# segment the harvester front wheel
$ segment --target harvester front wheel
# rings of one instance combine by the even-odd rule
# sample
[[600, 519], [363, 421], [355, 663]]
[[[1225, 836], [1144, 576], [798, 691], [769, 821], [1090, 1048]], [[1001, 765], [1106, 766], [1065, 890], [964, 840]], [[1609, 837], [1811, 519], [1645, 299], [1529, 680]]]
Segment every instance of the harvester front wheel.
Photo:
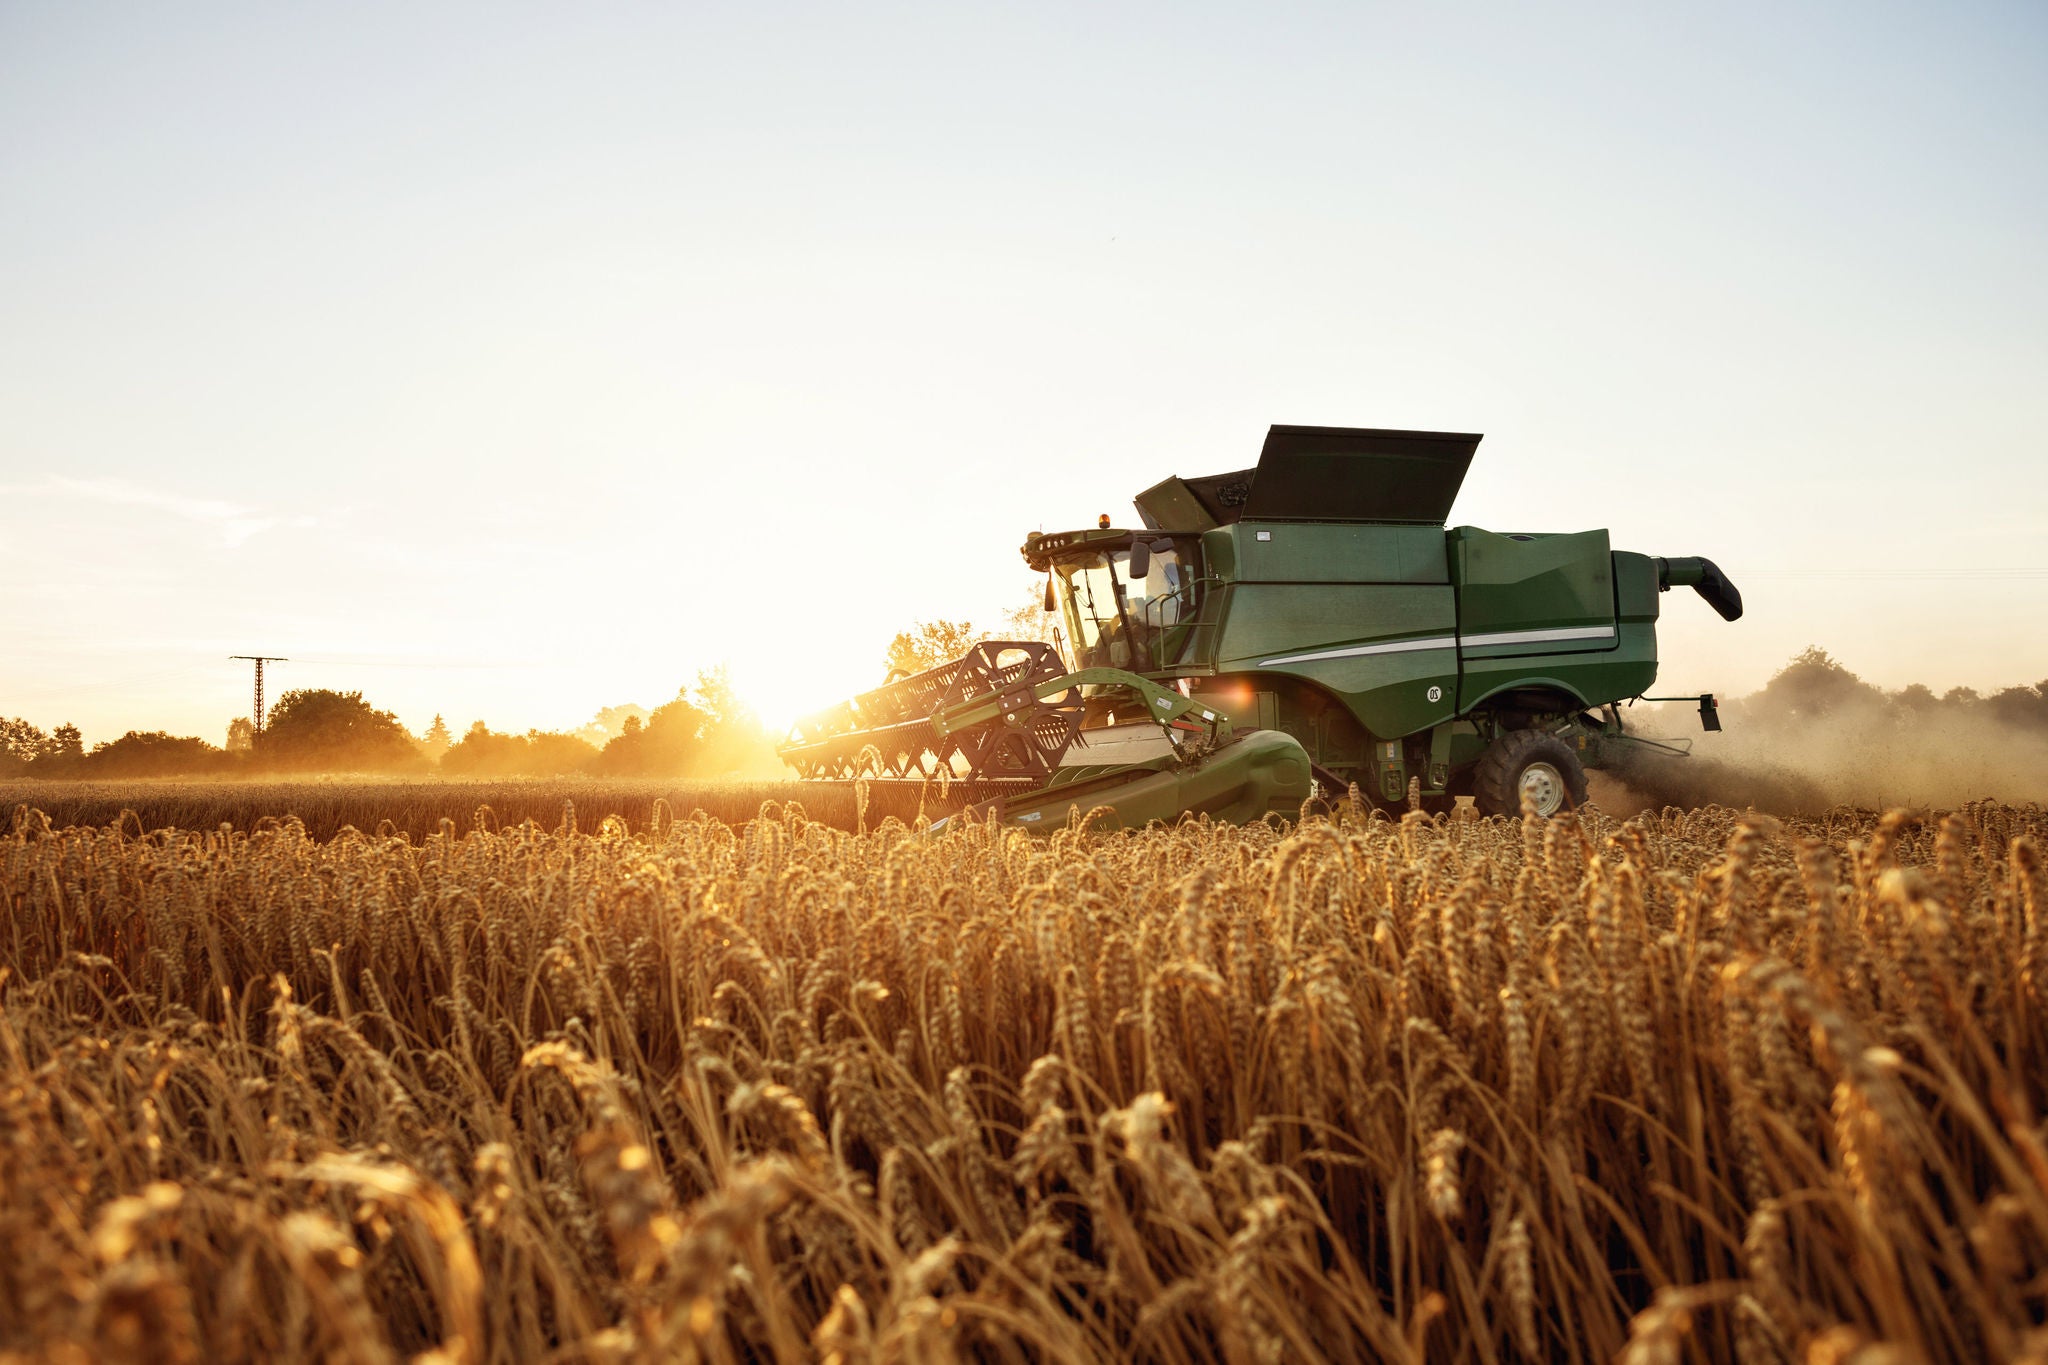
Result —
[[1501, 734], [1480, 758], [1473, 776], [1473, 795], [1481, 815], [1520, 815], [1525, 793], [1539, 816], [1546, 818], [1581, 805], [1587, 800], [1587, 777], [1575, 750], [1560, 736], [1537, 730], [1512, 730]]

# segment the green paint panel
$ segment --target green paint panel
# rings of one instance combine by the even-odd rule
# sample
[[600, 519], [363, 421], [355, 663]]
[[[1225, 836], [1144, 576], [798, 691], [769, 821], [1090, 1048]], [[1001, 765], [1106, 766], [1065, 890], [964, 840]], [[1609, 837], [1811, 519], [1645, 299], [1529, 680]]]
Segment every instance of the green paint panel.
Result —
[[[1310, 680], [1336, 695], [1375, 737], [1395, 739], [1433, 725], [1453, 715], [1458, 689], [1453, 592], [1448, 586], [1377, 584], [1240, 584], [1228, 590], [1220, 663], [1224, 671], [1278, 673]], [[1444, 641], [1435, 648], [1384, 650], [1384, 646], [1428, 639]], [[1344, 653], [1360, 647], [1375, 650], [1369, 654]]]
[[1431, 727], [1455, 715], [1458, 689], [1455, 652], [1447, 649], [1366, 658], [1300, 666], [1302, 675], [1315, 679], [1337, 694], [1375, 738], [1395, 740]]
[[[1612, 626], [1615, 608], [1613, 572], [1606, 530], [1569, 534], [1513, 537], [1461, 526], [1448, 533], [1452, 577], [1459, 590], [1460, 630], [1466, 636]], [[1611, 634], [1568, 641], [1531, 642], [1523, 651], [1544, 653], [1612, 647]]]
[[1422, 636], [1451, 636], [1456, 628], [1453, 594], [1448, 586], [1381, 584], [1288, 584], [1242, 583], [1226, 590], [1219, 657], [1221, 667], [1235, 669], [1259, 668], [1267, 658]]
[[1192, 768], [1123, 769], [1003, 801], [994, 816], [1004, 824], [1038, 833], [1052, 833], [1099, 806], [1109, 808], [1092, 826], [1096, 829], [1141, 828], [1154, 821], [1173, 822], [1185, 814], [1203, 814], [1219, 822], [1244, 823], [1272, 814], [1294, 818], [1311, 793], [1309, 757], [1298, 742], [1284, 734], [1269, 730], [1250, 733], [1214, 753]]
[[1466, 651], [1460, 676], [1458, 706], [1461, 713], [1480, 705], [1496, 693], [1510, 689], [1543, 686], [1556, 687], [1576, 696], [1581, 704], [1598, 706], [1612, 700], [1639, 695], [1654, 683], [1658, 667], [1653, 625], [1626, 621], [1619, 626], [1617, 646], [1598, 652], [1485, 658]]
[[1176, 477], [1169, 477], [1138, 495], [1134, 502], [1147, 529], [1166, 529], [1198, 532], [1213, 528], [1219, 524], [1218, 519], [1203, 501], [1198, 491], [1186, 481]]
[[1447, 584], [1450, 580], [1444, 533], [1440, 527], [1245, 522], [1230, 528], [1235, 540], [1238, 579], [1248, 582]]
[[1236, 549], [1236, 531], [1234, 526], [1205, 532], [1201, 538], [1201, 548], [1204, 562], [1202, 572], [1214, 578], [1233, 582], [1238, 576], [1238, 559]]
[[1634, 552], [1618, 551], [1612, 554], [1617, 616], [1622, 621], [1655, 622], [1661, 613], [1656, 563], [1648, 556]]

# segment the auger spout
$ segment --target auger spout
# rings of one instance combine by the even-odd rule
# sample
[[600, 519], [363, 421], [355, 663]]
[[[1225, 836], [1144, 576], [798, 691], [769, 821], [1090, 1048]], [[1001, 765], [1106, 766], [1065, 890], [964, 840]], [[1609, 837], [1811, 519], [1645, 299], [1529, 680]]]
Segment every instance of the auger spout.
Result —
[[1676, 587], [1690, 586], [1725, 620], [1733, 622], [1743, 615], [1742, 599], [1739, 591], [1712, 560], [1701, 557], [1658, 558], [1659, 585], [1660, 591]]

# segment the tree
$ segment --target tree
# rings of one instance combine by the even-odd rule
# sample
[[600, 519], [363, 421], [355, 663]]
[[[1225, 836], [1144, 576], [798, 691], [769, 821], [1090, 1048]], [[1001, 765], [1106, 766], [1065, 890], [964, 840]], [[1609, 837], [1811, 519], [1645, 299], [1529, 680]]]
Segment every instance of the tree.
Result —
[[600, 748], [624, 732], [629, 725], [638, 725], [648, 714], [647, 709], [632, 702], [603, 708], [588, 722], [573, 733], [593, 745]]
[[2048, 680], [2034, 686], [2014, 686], [2001, 689], [1983, 700], [1995, 723], [2014, 730], [2048, 730]]
[[1880, 708], [1885, 698], [1882, 692], [1856, 675], [1818, 646], [1809, 646], [1779, 671], [1759, 693], [1745, 703], [1745, 712], [1767, 720], [1809, 722], [1821, 716], [1858, 707]]
[[440, 758], [440, 769], [445, 773], [472, 777], [559, 776], [588, 771], [600, 754], [596, 748], [576, 735], [530, 730], [525, 736], [494, 732], [479, 720]]
[[727, 777], [746, 775], [787, 775], [774, 752], [773, 740], [751, 708], [740, 697], [724, 664], [699, 672], [693, 703], [704, 718], [699, 730], [700, 745], [690, 770], [694, 776]]
[[225, 747], [225, 751], [232, 754], [245, 754], [254, 750], [254, 729], [252, 721], [246, 717], [237, 716], [229, 722]]
[[915, 674], [958, 659], [980, 639], [970, 622], [941, 619], [916, 622], [911, 630], [898, 633], [888, 645], [885, 664], [892, 673]]
[[234, 763], [226, 751], [195, 737], [176, 737], [166, 733], [129, 731], [119, 739], [98, 744], [84, 760], [84, 768], [93, 777], [157, 777], [216, 772]]
[[1924, 684], [1914, 683], [1893, 694], [1892, 701], [1895, 708], [1917, 714], [1933, 711], [1940, 706], [1940, 699]]
[[0, 772], [15, 773], [25, 772], [41, 756], [49, 742], [49, 737], [37, 727], [21, 719], [0, 718]]
[[56, 728], [44, 743], [36, 761], [36, 775], [62, 775], [68, 772], [75, 772], [82, 763], [85, 756], [81, 733], [75, 725], [67, 723]]
[[595, 771], [616, 776], [675, 777], [690, 775], [699, 757], [708, 716], [688, 699], [687, 689], [679, 691], [675, 699], [654, 710], [644, 723], [637, 723], [637, 717], [629, 718], [620, 735], [608, 742], [594, 765]]
[[437, 712], [428, 730], [418, 741], [421, 753], [430, 761], [439, 762], [451, 747], [451, 736], [443, 716]]
[[544, 777], [587, 773], [599, 758], [599, 749], [577, 734], [531, 730], [526, 737], [525, 774]]
[[438, 762], [442, 773], [463, 776], [509, 776], [521, 771], [526, 747], [523, 737], [491, 731], [482, 719], [473, 723], [460, 740], [449, 747]]
[[1060, 617], [1056, 611], [1047, 611], [1044, 606], [1044, 581], [1035, 579], [1029, 583], [1028, 597], [1018, 606], [1005, 610], [1002, 615], [1002, 639], [1056, 643]]
[[0, 774], [52, 777], [75, 776], [81, 771], [86, 759], [81, 733], [75, 725], [67, 723], [47, 734], [25, 720], [0, 718]]
[[389, 771], [420, 767], [421, 761], [415, 742], [391, 712], [376, 710], [357, 692], [304, 689], [286, 692], [272, 708], [258, 757], [268, 765], [303, 771]]

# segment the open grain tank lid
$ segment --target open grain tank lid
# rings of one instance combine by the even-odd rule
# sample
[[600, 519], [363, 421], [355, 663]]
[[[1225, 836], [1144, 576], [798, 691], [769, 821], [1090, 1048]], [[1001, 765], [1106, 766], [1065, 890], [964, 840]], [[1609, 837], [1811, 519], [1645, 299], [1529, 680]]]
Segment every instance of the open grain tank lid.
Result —
[[1300, 521], [1444, 525], [1481, 436], [1470, 434], [1276, 425], [1270, 428], [1257, 468], [1195, 479], [1169, 478], [1140, 494], [1135, 502], [1147, 527], [1198, 530], [1240, 521]]

